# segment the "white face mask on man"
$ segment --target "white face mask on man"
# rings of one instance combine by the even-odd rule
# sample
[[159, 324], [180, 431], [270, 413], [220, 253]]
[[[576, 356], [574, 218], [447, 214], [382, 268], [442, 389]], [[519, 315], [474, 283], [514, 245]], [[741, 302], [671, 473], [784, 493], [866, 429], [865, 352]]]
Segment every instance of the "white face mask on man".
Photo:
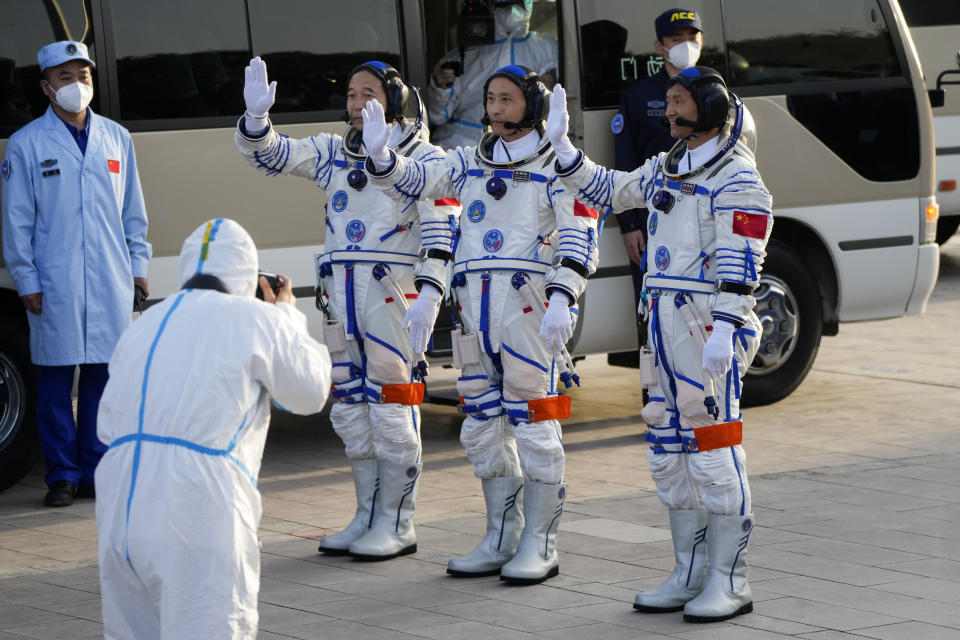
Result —
[[79, 82], [75, 82], [64, 86], [57, 90], [55, 94], [54, 102], [66, 111], [73, 113], [78, 113], [86, 109], [93, 97], [93, 89], [90, 85]]
[[696, 64], [699, 59], [701, 52], [701, 45], [694, 41], [685, 41], [667, 50], [668, 55], [667, 58], [671, 64], [681, 70], [692, 67]]

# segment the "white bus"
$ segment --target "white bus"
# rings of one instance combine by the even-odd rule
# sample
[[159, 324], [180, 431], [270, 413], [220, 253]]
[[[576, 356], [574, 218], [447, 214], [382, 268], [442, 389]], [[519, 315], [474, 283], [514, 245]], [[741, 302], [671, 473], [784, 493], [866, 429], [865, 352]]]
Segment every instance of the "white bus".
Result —
[[[928, 90], [937, 90], [937, 79], [943, 71], [951, 70], [959, 73], [943, 76], [944, 81], [960, 82], [960, 2], [941, 2], [937, 0], [901, 0], [901, 5], [919, 55]], [[936, 171], [935, 192], [940, 208], [940, 219], [937, 232], [937, 242], [942, 244], [955, 234], [960, 225], [960, 84], [942, 85], [944, 93], [944, 105], [933, 108], [936, 152]]]
[[[233, 146], [232, 130], [242, 110], [243, 69], [252, 54], [262, 55], [279, 87], [272, 120], [286, 133], [299, 138], [319, 131], [342, 132], [346, 72], [362, 61], [379, 58], [398, 67], [409, 81], [424, 87], [435, 60], [454, 47], [459, 0], [164, 0], [20, 0], [6, 3], [0, 21], [0, 155], [11, 132], [42, 113], [48, 103], [39, 90], [36, 50], [59, 38], [83, 39], [97, 63], [94, 109], [132, 130], [148, 212], [154, 255], [149, 274], [152, 294], [160, 298], [175, 291], [176, 259], [183, 238], [203, 220], [216, 216], [234, 217], [254, 235], [264, 268], [292, 275], [302, 307], [319, 327], [320, 314], [313, 309], [312, 253], [323, 243], [323, 194], [305, 180], [263, 178], [253, 173]], [[899, 7], [889, 0], [805, 0], [693, 0], [684, 6], [701, 13], [707, 45], [701, 62], [719, 69], [752, 111], [759, 130], [759, 167], [774, 197], [776, 221], [757, 298], [765, 329], [761, 350], [749, 373], [746, 403], [772, 402], [789, 394], [808, 373], [822, 336], [836, 334], [839, 322], [883, 318], [922, 312], [935, 282], [939, 255], [935, 242], [934, 155], [932, 118], [916, 54]], [[673, 0], [534, 0], [532, 27], [559, 40], [559, 75], [568, 92], [575, 142], [601, 163], [613, 166], [611, 122], [625, 84], [655, 70], [653, 17], [676, 4]], [[33, 462], [35, 397], [27, 343], [25, 313], [8, 273], [0, 269], [0, 489], [16, 481]], [[602, 264], [590, 283], [572, 348], [575, 354], [627, 352], [636, 348], [635, 311], [626, 255], [612, 215], [600, 239]], [[442, 364], [444, 336], [438, 331], [432, 356]]]

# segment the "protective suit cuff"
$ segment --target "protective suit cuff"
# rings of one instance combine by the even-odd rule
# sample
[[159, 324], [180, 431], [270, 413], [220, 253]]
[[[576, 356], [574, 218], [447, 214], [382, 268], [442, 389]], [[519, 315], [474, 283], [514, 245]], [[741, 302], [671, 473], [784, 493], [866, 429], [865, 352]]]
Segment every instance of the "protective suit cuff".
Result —
[[648, 213], [645, 208], [639, 208], [637, 209], [632, 209], [616, 214], [615, 213], [621, 234], [624, 234], [643, 229], [645, 229]]
[[268, 117], [266, 120], [267, 126], [262, 132], [252, 133], [247, 130], [245, 122], [246, 120], [246, 115], [239, 117], [237, 125], [237, 130], [240, 137], [245, 140], [251, 142], [258, 142], [263, 141], [270, 132], [272, 128], [272, 125]]
[[36, 271], [25, 276], [20, 276], [15, 279], [18, 292], [21, 297], [36, 293], [41, 293], [42, 289], [38, 273]]
[[563, 294], [563, 298], [561, 300], [565, 301], [568, 307], [573, 306], [577, 300], [573, 296], [572, 292], [560, 286], [547, 286], [545, 290], [546, 295], [549, 301], [553, 302], [553, 293], [559, 293]]
[[715, 308], [710, 312], [714, 320], [722, 320], [730, 323], [738, 328], [743, 326], [745, 321], [744, 317], [723, 311], [719, 310]]
[[576, 172], [583, 164], [584, 154], [582, 150], [578, 150], [576, 160], [568, 167], [562, 167], [559, 162], [559, 160], [555, 161], [555, 172], [561, 178], [569, 176]]
[[391, 176], [397, 167], [396, 154], [393, 149], [388, 149], [390, 160], [389, 166], [382, 170], [378, 170], [372, 159], [368, 156], [365, 162], [365, 169], [370, 176], [375, 179], [385, 179]]
[[559, 266], [550, 268], [545, 275], [545, 288], [549, 295], [550, 289], [560, 289], [569, 295], [573, 300], [577, 300], [586, 288], [586, 279], [568, 267]]
[[447, 277], [447, 265], [444, 261], [433, 258], [426, 258], [414, 265], [414, 281], [419, 291], [421, 282], [428, 282], [439, 289], [442, 294], [445, 290], [445, 284]]
[[146, 260], [131, 258], [131, 269], [133, 277], [138, 278], [148, 278], [148, 268], [149, 262]]

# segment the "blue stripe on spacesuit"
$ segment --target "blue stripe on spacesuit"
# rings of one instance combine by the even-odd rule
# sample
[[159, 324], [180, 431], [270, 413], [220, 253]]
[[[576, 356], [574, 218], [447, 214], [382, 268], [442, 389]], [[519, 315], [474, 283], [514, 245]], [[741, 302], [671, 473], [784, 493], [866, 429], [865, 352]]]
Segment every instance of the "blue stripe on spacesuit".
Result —
[[701, 384], [692, 379], [682, 375], [678, 372], [673, 372], [676, 378], [685, 382], [689, 384], [702, 391], [704, 390], [704, 385]]
[[[676, 407], [677, 388], [673, 373], [667, 361], [662, 339], [662, 333], [660, 328], [659, 315], [659, 296], [653, 298], [651, 313], [653, 314], [651, 326], [654, 336], [654, 341], [659, 362], [663, 368], [668, 377], [669, 389], [674, 400], [674, 404]], [[679, 426], [679, 421], [678, 417], [671, 417], [670, 422], [672, 426]]]
[[487, 354], [491, 356], [495, 353], [489, 340], [489, 289], [491, 280], [490, 275], [485, 273], [481, 277], [481, 310], [479, 326], [479, 330], [483, 336], [483, 346]]
[[265, 153], [258, 152], [254, 152], [254, 158], [260, 168], [265, 169], [267, 174], [271, 176], [279, 174], [286, 165], [289, 158], [289, 138], [284, 134], [278, 134], [276, 142], [269, 147]]
[[[551, 182], [547, 176], [533, 172], [518, 172], [526, 175], [526, 179], [533, 182], [544, 183]], [[497, 177], [503, 179], [513, 180], [516, 172], [512, 170], [500, 169], [495, 169], [492, 173], [492, 177]], [[477, 168], [467, 170], [467, 175], [474, 177], [485, 177], [485, 169]]]
[[772, 215], [772, 212], [770, 210], [763, 208], [757, 208], [737, 206], [731, 206], [727, 207], [715, 207], [714, 210], [718, 211], [729, 210], [733, 210], [749, 212], [757, 212], [762, 213], [766, 215]]
[[735, 455], [735, 447], [731, 446], [729, 449], [733, 462], [734, 468], [736, 469], [741, 492], [741, 506], [739, 512], [740, 516], [745, 515], [745, 493], [743, 477]]
[[365, 336], [372, 341], [386, 348], [391, 351], [397, 355], [406, 363], [407, 359], [402, 352], [385, 341], [369, 333], [365, 333]]
[[501, 343], [501, 346], [504, 351], [526, 363], [532, 365], [546, 373], [548, 371], [547, 367], [532, 359], [524, 356], [510, 348], [505, 343]]
[[359, 333], [356, 317], [354, 290], [354, 276], [353, 267], [350, 263], [345, 266], [345, 290], [347, 321], [347, 332], [354, 336], [362, 350], [362, 339]]
[[[150, 369], [156, 347], [170, 317], [179, 305], [187, 291], [181, 291], [161, 321], [157, 333], [149, 349], [144, 371], [144, 375], [141, 388], [141, 396], [138, 414], [138, 436], [143, 434], [145, 406]], [[134, 453], [131, 474], [131, 483], [126, 508], [126, 526], [128, 531], [132, 500], [135, 490], [140, 461], [141, 445], [138, 440]], [[130, 563], [129, 548], [126, 548], [126, 560]]]

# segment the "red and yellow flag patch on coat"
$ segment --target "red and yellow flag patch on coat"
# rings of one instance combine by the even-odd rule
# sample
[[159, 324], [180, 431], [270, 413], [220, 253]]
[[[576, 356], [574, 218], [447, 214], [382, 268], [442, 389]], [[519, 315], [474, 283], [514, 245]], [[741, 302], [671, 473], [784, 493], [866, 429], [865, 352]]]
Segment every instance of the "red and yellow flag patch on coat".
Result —
[[109, 172], [114, 173], [120, 173], [120, 164], [119, 160], [107, 159], [108, 168]]
[[764, 214], [751, 213], [738, 210], [735, 210], [732, 229], [735, 234], [751, 238], [762, 239], [766, 236], [768, 220], [768, 216]]
[[577, 200], [574, 201], [574, 215], [577, 216], [591, 218], [595, 220], [598, 219], [598, 211], [588, 207]]

